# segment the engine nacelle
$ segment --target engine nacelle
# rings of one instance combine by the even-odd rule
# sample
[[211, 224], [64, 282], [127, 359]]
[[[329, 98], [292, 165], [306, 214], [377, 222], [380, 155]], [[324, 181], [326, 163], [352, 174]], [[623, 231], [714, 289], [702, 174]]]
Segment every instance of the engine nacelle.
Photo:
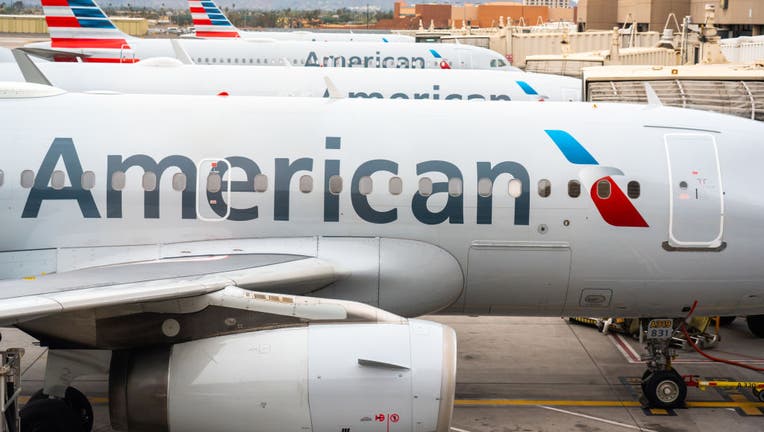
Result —
[[269, 431], [449, 431], [453, 407], [456, 365], [456, 338], [453, 329], [429, 321], [409, 320], [401, 324], [383, 323], [315, 324], [222, 336], [158, 348], [113, 352], [109, 383], [110, 409], [112, 428], [123, 431]]

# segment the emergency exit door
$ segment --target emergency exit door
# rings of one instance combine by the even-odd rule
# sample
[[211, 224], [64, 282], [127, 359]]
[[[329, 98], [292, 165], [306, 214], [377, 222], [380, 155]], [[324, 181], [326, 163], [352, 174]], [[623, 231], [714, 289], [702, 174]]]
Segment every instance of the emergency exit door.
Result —
[[722, 181], [715, 138], [707, 134], [668, 134], [665, 139], [668, 166], [670, 201], [669, 236], [668, 245], [677, 248], [716, 248], [722, 245], [724, 206]]

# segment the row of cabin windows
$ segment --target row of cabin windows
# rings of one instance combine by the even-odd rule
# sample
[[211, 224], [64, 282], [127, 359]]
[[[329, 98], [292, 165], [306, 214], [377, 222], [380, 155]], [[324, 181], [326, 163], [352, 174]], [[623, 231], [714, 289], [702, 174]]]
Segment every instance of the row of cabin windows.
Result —
[[[214, 58], [204, 57], [206, 58], [197, 57], [197, 64], [248, 64], [265, 65], [272, 64], [270, 65], [283, 64], [284, 60], [289, 61], [288, 59], [249, 58]], [[291, 62], [294, 65], [305, 65], [305, 59], [292, 59]], [[437, 67], [441, 64], [439, 61], [435, 60], [430, 62], [432, 67]], [[491, 67], [498, 67], [495, 59], [491, 61]], [[452, 61], [444, 60], [451, 66], [453, 66]], [[375, 66], [379, 67], [381, 65], [376, 62]]]
[[[223, 181], [219, 173], [212, 172], [207, 178], [206, 190], [211, 193], [221, 192]], [[141, 186], [146, 191], [155, 191], [158, 185], [156, 172], [145, 172], [142, 177]], [[494, 182], [486, 177], [478, 180], [478, 194], [482, 197], [492, 196]], [[463, 194], [463, 184], [460, 178], [450, 178], [447, 190], [450, 196], [457, 197]], [[596, 186], [597, 197], [605, 199], [610, 198], [612, 185], [609, 180], [600, 180]], [[422, 177], [418, 183], [418, 192], [425, 197], [433, 194], [433, 181], [428, 177]], [[63, 171], [57, 170], [52, 173], [50, 186], [54, 189], [59, 190], [64, 188], [66, 176]], [[126, 185], [126, 174], [122, 171], [113, 172], [111, 185], [114, 190], [123, 190]], [[336, 195], [343, 191], [343, 180], [341, 176], [335, 175], [329, 178], [328, 187], [330, 193]], [[507, 194], [516, 199], [522, 195], [522, 182], [518, 179], [511, 179], [508, 184]], [[184, 173], [175, 173], [172, 178], [172, 188], [176, 191], [184, 191], [187, 187], [187, 179]], [[253, 191], [258, 192], [266, 192], [268, 187], [268, 177], [262, 173], [254, 177]], [[373, 181], [371, 177], [365, 176], [359, 179], [359, 194], [368, 195], [373, 192]], [[538, 195], [544, 199], [552, 194], [552, 183], [547, 179], [540, 179], [538, 183]], [[82, 174], [81, 185], [84, 190], [92, 190], [95, 186], [95, 174], [91, 171], [87, 171]], [[391, 194], [398, 195], [403, 192], [403, 183], [400, 177], [394, 176], [388, 182], [388, 189]], [[299, 190], [305, 194], [313, 191], [313, 176], [304, 175], [299, 178]], [[21, 185], [24, 189], [33, 187], [35, 175], [33, 170], [26, 170], [21, 173]], [[581, 195], [581, 183], [577, 180], [570, 180], [567, 185], [568, 197], [577, 198]], [[641, 191], [640, 182], [630, 181], [627, 185], [627, 194], [630, 199], [640, 198]], [[4, 173], [0, 169], [0, 187], [4, 181]]]
[[[261, 65], [274, 64], [281, 64], [283, 60], [279, 59], [255, 58], [218, 58], [212, 57], [214, 58], [204, 57], [206, 58], [197, 57], [197, 63], [204, 64], [256, 64]], [[292, 64], [297, 66], [298, 60], [293, 58]], [[301, 59], [298, 64], [305, 65], [305, 59]]]

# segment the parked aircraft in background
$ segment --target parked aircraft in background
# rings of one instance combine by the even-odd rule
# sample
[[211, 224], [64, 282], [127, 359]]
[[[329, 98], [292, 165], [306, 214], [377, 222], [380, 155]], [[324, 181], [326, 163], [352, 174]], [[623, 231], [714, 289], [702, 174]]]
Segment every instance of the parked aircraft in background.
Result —
[[295, 66], [319, 67], [392, 68], [415, 69], [475, 69], [514, 70], [502, 56], [495, 51], [467, 45], [352, 42], [321, 43], [293, 41], [271, 42], [230, 39], [207, 40], [203, 39], [181, 39], [176, 47], [169, 39], [144, 39], [132, 37], [120, 31], [108, 18], [93, 0], [42, 0], [43, 9], [51, 37], [50, 41], [27, 44], [29, 48], [36, 49], [37, 54], [56, 61], [73, 61], [79, 59], [85, 62], [132, 63], [154, 57], [175, 57], [179, 48], [185, 51], [194, 63], [226, 65], [281, 65], [285, 61]]
[[[40, 81], [30, 77], [31, 82], [48, 83], [69, 91], [113, 91], [125, 93], [228, 95], [292, 96], [450, 100], [517, 101], [527, 100], [578, 101], [581, 96], [580, 80], [568, 77], [518, 72], [499, 72], [478, 70], [454, 70], [447, 73], [434, 70], [323, 68], [268, 67], [196, 65], [184, 65], [173, 59], [149, 59], [127, 69], [124, 65], [87, 63], [83, 64], [40, 62], [33, 64], [25, 57], [20, 57], [19, 62], [22, 68], [30, 68], [33, 76], [38, 68], [47, 79]], [[0, 81], [23, 81], [22, 72], [15, 63], [0, 63]], [[339, 94], [332, 94], [332, 85]]]
[[327, 42], [343, 41], [350, 42], [402, 42], [415, 43], [415, 37], [391, 33], [375, 33], [331, 32], [293, 31], [247, 31], [241, 30], [234, 26], [215, 2], [208, 0], [187, 0], [194, 25], [194, 33], [197, 38], [233, 38], [256, 39], [291, 40], [302, 41]]
[[[77, 406], [87, 406], [76, 390], [66, 389], [77, 376], [110, 370], [111, 416], [115, 429], [211, 430], [224, 422], [227, 430], [273, 429], [368, 430], [390, 420], [390, 430], [447, 430], [454, 368], [452, 333], [442, 327], [387, 315], [415, 316], [444, 309], [455, 313], [565, 316], [683, 317], [696, 300], [701, 315], [764, 314], [764, 269], [761, 265], [764, 199], [750, 176], [764, 156], [762, 123], [713, 113], [652, 106], [563, 103], [482, 104], [457, 102], [340, 99], [68, 94], [51, 87], [15, 82], [4, 86], [0, 103], [5, 153], [0, 160], [0, 226], [5, 227], [0, 243], [0, 323], [16, 325], [50, 347], [44, 390]], [[684, 386], [680, 376], [659, 358], [650, 363], [646, 389]], [[37, 399], [27, 407], [27, 421], [64, 412], [60, 399]], [[683, 402], [679, 390], [674, 401], [648, 393], [649, 400], [665, 405]]]

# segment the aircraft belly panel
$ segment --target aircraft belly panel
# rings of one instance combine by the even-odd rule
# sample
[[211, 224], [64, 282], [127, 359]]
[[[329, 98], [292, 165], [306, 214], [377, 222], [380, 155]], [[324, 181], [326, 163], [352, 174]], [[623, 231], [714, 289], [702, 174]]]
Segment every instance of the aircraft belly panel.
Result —
[[474, 242], [469, 253], [466, 298], [466, 313], [487, 313], [528, 315], [561, 313], [565, 302], [569, 280], [571, 257], [571, 248], [565, 243], [517, 242]]

